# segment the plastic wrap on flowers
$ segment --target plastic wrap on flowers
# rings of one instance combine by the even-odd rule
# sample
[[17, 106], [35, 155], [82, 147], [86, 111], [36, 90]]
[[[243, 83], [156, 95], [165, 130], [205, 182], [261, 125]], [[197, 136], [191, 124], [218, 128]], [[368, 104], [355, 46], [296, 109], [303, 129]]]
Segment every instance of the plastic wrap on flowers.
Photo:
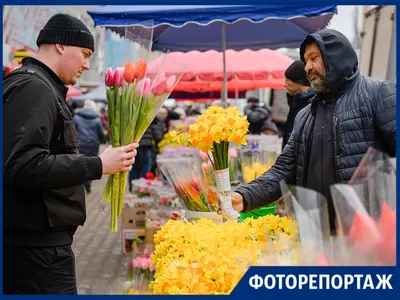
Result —
[[[330, 255], [332, 254], [331, 247], [331, 241], [330, 226], [328, 208], [328, 203], [325, 197], [317, 192], [306, 188], [295, 186], [288, 186], [283, 180], [280, 184], [287, 217], [296, 221], [298, 225], [299, 238], [300, 244], [291, 251], [298, 251], [297, 257], [299, 265], [318, 265], [319, 257], [329, 257], [326, 259], [333, 259]], [[305, 253], [309, 254], [300, 258], [299, 253]]]
[[[207, 154], [211, 153], [212, 157], [211, 161], [215, 173], [217, 190], [218, 190], [221, 202], [221, 208], [224, 221], [228, 219], [240, 220], [240, 214], [233, 209], [230, 193], [229, 166], [229, 161], [228, 156], [230, 143], [235, 142], [237, 147], [245, 143], [245, 139], [249, 124], [246, 117], [241, 117], [240, 112], [236, 106], [225, 108], [213, 106], [207, 109], [198, 119], [195, 124], [189, 125], [189, 139], [193, 146], [197, 147], [203, 152]], [[226, 180], [225, 172], [229, 172]], [[228, 193], [228, 181], [229, 183], [229, 196]]]
[[245, 148], [239, 150], [240, 164], [242, 169], [243, 179], [244, 183], [248, 183], [257, 178], [270, 169], [275, 162], [277, 157], [278, 157], [278, 153], [274, 150], [266, 148], [254, 149]]
[[150, 248], [146, 248], [143, 253], [134, 253], [128, 256], [127, 261], [127, 281], [125, 282], [124, 291], [125, 294], [150, 294], [151, 292], [149, 288], [150, 282], [154, 280], [155, 267], [151, 260], [150, 253]]
[[[116, 41], [111, 38], [106, 40], [105, 47], [106, 69], [105, 77], [106, 93], [111, 144], [113, 147], [117, 147], [129, 144], [135, 141], [135, 130], [138, 125], [137, 117], [142, 99], [142, 92], [137, 93], [136, 88], [138, 81], [145, 77], [148, 57], [151, 50], [153, 32], [152, 25], [153, 21], [147, 21], [140, 26], [125, 27], [125, 38], [121, 41]], [[127, 172], [120, 172], [109, 176], [106, 186], [103, 193], [103, 199], [107, 202], [111, 202], [111, 231], [117, 231], [117, 218], [121, 215], [128, 174]], [[135, 48], [141, 55], [135, 55]]]
[[339, 231], [338, 232], [343, 244], [346, 248], [348, 255], [353, 257], [352, 265], [396, 265], [396, 173], [392, 163], [387, 155], [371, 148], [365, 156], [353, 175], [349, 185], [343, 184], [336, 184], [331, 187], [331, 191], [334, 203]]
[[[178, 71], [168, 76], [162, 71], [163, 65], [153, 73], [147, 73], [148, 65], [147, 61], [151, 49], [153, 32], [152, 21], [148, 21], [142, 26], [129, 27], [125, 29], [125, 54], [120, 57], [119, 66], [115, 56], [119, 53], [114, 41], [107, 41], [106, 46], [106, 63], [108, 67], [106, 71], [105, 82], [108, 89], [106, 94], [109, 113], [110, 133], [112, 147], [120, 146], [139, 141], [156, 116], [160, 108], [184, 73], [186, 66], [175, 62], [178, 67]], [[126, 188], [127, 172], [122, 172], [110, 176], [103, 194], [103, 198], [112, 203], [111, 212], [112, 210], [111, 231], [117, 231], [117, 217], [121, 214], [123, 196]], [[138, 48], [139, 55], [134, 55], [133, 46]], [[166, 54], [164, 61], [170, 57]], [[109, 65], [111, 61], [113, 66]]]
[[200, 212], [208, 212], [215, 211], [215, 205], [218, 201], [214, 191], [212, 189], [208, 184], [202, 172], [199, 159], [195, 157], [184, 157], [180, 158], [157, 159], [157, 163], [160, 169], [170, 184], [174, 189], [180, 199], [188, 210]]

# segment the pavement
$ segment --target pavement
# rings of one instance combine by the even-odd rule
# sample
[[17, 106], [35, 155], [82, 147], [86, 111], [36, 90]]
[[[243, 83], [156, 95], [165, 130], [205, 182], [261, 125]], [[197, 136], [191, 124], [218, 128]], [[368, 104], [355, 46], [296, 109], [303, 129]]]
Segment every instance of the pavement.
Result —
[[[92, 181], [92, 190], [90, 194], [86, 194], [87, 218], [84, 226], [80, 226], [75, 234], [72, 247], [76, 257], [76, 270], [78, 294], [111, 294], [121, 290], [126, 279], [127, 256], [122, 253], [122, 249], [121, 232], [110, 232], [110, 205], [107, 205], [105, 209], [101, 205], [102, 195], [108, 176], [103, 176], [102, 180]], [[100, 153], [104, 150], [104, 145], [101, 146]]]

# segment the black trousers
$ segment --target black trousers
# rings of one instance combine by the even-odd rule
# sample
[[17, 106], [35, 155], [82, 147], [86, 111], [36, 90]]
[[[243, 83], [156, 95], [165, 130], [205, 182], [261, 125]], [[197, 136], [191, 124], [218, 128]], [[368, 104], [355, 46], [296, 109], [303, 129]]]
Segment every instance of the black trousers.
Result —
[[3, 294], [77, 294], [75, 264], [75, 257], [73, 252], [71, 246], [64, 246], [40, 248], [28, 248], [13, 246], [4, 246], [3, 251]]

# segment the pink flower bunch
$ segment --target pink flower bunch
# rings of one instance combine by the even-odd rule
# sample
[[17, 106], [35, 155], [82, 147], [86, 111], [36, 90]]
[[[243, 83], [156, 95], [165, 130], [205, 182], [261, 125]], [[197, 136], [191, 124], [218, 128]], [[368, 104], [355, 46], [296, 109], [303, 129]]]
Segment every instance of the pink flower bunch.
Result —
[[142, 77], [144, 78], [137, 77], [127, 76], [127, 69], [123, 67], [118, 67], [114, 72], [111, 68], [107, 68], [105, 76], [105, 85], [108, 87], [115, 87], [113, 86], [122, 87], [125, 83], [136, 83], [135, 91], [137, 95], [141, 95], [144, 97], [149, 97], [151, 93], [156, 96], [160, 96], [166, 93], [171, 93], [175, 84], [177, 80], [176, 75], [172, 75], [168, 77], [162, 72], [155, 77], [153, 81], [149, 78]]
[[145, 270], [155, 271], [155, 267], [153, 263], [151, 262], [151, 258], [149, 257], [138, 257], [132, 260], [132, 266], [134, 269], [138, 269]]

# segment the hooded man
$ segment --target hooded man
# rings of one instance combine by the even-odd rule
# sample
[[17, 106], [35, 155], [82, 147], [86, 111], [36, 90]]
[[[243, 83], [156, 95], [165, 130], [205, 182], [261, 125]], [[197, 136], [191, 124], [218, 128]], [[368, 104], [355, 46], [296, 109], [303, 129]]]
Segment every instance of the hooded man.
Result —
[[315, 96], [315, 91], [310, 87], [310, 83], [307, 78], [304, 68], [304, 61], [298, 60], [291, 64], [285, 72], [285, 87], [287, 90], [287, 99], [289, 108], [289, 112], [286, 123], [283, 138], [282, 145], [282, 149], [284, 148], [288, 141], [291, 133], [293, 129], [294, 120], [300, 110], [307, 106], [310, 102], [311, 98]]
[[300, 186], [315, 190], [327, 197], [331, 229], [335, 233], [335, 215], [329, 186], [336, 183], [347, 183], [370, 146], [393, 157], [396, 153], [396, 83], [387, 81], [382, 81], [360, 75], [357, 56], [348, 39], [338, 31], [327, 29], [308, 35], [300, 46], [301, 59], [305, 64], [305, 70], [311, 85], [317, 93], [312, 102], [297, 115], [292, 133], [287, 144], [273, 166], [261, 176], [248, 184], [239, 187], [232, 195], [232, 204], [237, 211], [248, 212], [276, 201], [281, 197], [280, 183], [283, 179], [287, 184]]

